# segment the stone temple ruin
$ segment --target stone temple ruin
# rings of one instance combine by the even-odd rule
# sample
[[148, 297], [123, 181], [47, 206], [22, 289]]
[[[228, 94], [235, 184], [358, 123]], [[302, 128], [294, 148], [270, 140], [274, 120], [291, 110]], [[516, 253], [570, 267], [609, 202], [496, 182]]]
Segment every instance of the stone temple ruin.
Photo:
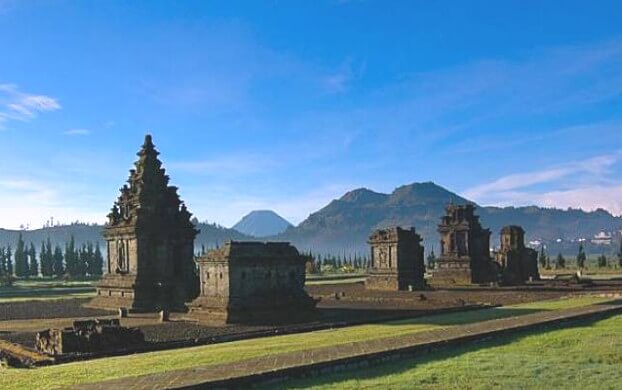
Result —
[[139, 329], [133, 328], [127, 328], [120, 326], [119, 319], [99, 319], [95, 320], [74, 321], [73, 327], [62, 329], [50, 329], [40, 332], [36, 336], [36, 340], [35, 344], [38, 351], [46, 354], [56, 356], [71, 353], [96, 353], [116, 351], [120, 349], [126, 349], [142, 345], [144, 342], [144, 335]]
[[493, 282], [497, 280], [498, 267], [490, 257], [490, 230], [483, 229], [479, 221], [479, 217], [474, 214], [475, 207], [471, 205], [452, 205], [446, 206], [446, 215], [442, 217], [438, 230], [441, 236], [441, 253], [437, 263], [437, 268], [433, 274], [433, 282], [444, 284], [464, 284]]
[[198, 232], [190, 221], [191, 215], [179, 198], [176, 187], [168, 185], [169, 181], [152, 141], [151, 135], [147, 135], [141, 150], [137, 153], [139, 158], [130, 172], [128, 183], [121, 188], [121, 193], [108, 216], [108, 222], [103, 234], [107, 244], [107, 268], [104, 276], [97, 286], [97, 296], [88, 305], [92, 307], [113, 309], [126, 308], [136, 311], [175, 310], [184, 308], [184, 303], [196, 297], [198, 286], [193, 258], [194, 254], [193, 241]]
[[200, 296], [190, 304], [190, 316], [204, 322], [220, 324], [227, 323], [260, 322], [266, 320], [278, 322], [306, 318], [313, 314], [317, 302], [304, 291], [305, 277], [305, 260], [291, 244], [283, 242], [242, 242], [230, 241], [220, 248], [212, 250], [197, 260], [200, 271]]
[[425, 285], [424, 275], [425, 271], [424, 260], [424, 249], [421, 244], [422, 238], [416, 233], [414, 228], [407, 230], [397, 227], [377, 230], [369, 237], [368, 242], [371, 246], [371, 266], [370, 273], [365, 283], [366, 288], [378, 290], [393, 290], [424, 289]]
[[512, 225], [502, 228], [500, 235], [501, 245], [499, 250], [495, 254], [495, 259], [502, 269], [502, 281], [506, 284], [520, 284], [530, 280], [540, 280], [538, 269], [537, 258], [537, 252], [533, 249], [525, 247], [524, 238], [525, 232], [520, 226]]

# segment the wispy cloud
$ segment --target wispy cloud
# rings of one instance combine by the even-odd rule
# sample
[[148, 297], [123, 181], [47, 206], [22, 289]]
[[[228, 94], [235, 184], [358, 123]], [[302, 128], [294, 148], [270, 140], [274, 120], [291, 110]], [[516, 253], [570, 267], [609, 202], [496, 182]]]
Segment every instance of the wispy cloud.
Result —
[[508, 175], [487, 183], [470, 188], [462, 193], [465, 197], [486, 205], [490, 204], [503, 206], [535, 204], [540, 206], [564, 208], [571, 207], [592, 210], [599, 208], [604, 208], [616, 214], [622, 214], [622, 182], [609, 177], [613, 166], [622, 161], [622, 150], [614, 153], [595, 157], [581, 161], [570, 162], [562, 165], [547, 167], [541, 170]]
[[91, 134], [91, 131], [88, 129], [81, 128], [77, 128], [75, 129], [70, 129], [62, 133], [65, 135], [68, 136], [86, 136]]
[[257, 154], [252, 154], [232, 154], [214, 157], [208, 159], [188, 161], [179, 161], [168, 163], [167, 166], [171, 169], [199, 175], [216, 175], [221, 176], [238, 177], [258, 172], [265, 171], [277, 165], [277, 161], [270, 156]]
[[4, 123], [12, 120], [23, 121], [28, 121], [34, 118], [40, 113], [53, 111], [61, 109], [61, 106], [56, 99], [48, 96], [29, 93], [21, 91], [15, 84], [0, 84], [0, 127]]

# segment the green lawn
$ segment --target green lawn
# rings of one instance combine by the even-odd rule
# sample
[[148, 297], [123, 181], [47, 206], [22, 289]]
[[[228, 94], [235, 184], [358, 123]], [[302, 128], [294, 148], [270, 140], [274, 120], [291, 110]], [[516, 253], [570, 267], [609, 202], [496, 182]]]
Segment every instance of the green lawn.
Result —
[[618, 315], [592, 324], [584, 322], [580, 325], [544, 332], [532, 332], [526, 335], [510, 336], [458, 348], [436, 352], [418, 358], [394, 362], [362, 370], [322, 376], [314, 379], [290, 381], [279, 385], [278, 388], [297, 389], [494, 389], [619, 389], [622, 385], [622, 316]]
[[26, 370], [22, 369], [5, 369], [0, 375], [0, 388], [23, 389], [55, 388], [128, 376], [133, 376], [194, 367], [239, 361], [251, 358], [292, 351], [305, 350], [351, 342], [390, 337], [444, 327], [530, 313], [542, 310], [555, 310], [588, 305], [606, 301], [607, 299], [591, 297], [577, 298], [549, 301], [459, 313], [452, 313], [405, 320], [312, 332], [247, 340], [211, 345], [119, 357], [114, 357]]
[[70, 281], [43, 279], [36, 279], [34, 280], [20, 280], [15, 282], [13, 286], [4, 286], [0, 287], [0, 303], [39, 300], [66, 299], [90, 297], [95, 295], [95, 289], [92, 281]]

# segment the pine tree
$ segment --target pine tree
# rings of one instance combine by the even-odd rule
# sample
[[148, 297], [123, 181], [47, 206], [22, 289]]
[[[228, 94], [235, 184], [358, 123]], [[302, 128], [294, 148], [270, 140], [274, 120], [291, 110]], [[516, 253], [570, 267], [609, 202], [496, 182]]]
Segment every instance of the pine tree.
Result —
[[585, 254], [583, 245], [581, 244], [579, 248], [579, 252], [576, 259], [577, 261], [577, 267], [581, 269], [585, 267], [586, 258], [586, 254]]
[[603, 267], [607, 267], [608, 263], [607, 258], [604, 254], [601, 254], [598, 258], [597, 263], [598, 267], [603, 268]]
[[8, 245], [6, 251], [6, 270], [9, 277], [12, 277], [14, 273], [14, 269], [12, 257], [13, 256], [12, 249], [10, 245]]
[[92, 275], [97, 276], [101, 276], [103, 273], [104, 262], [103, 255], [102, 255], [99, 242], [98, 242], [95, 247], [93, 267], [92, 271], [93, 271]]
[[15, 275], [18, 277], [29, 277], [28, 260], [28, 256], [23, 239], [20, 232], [18, 239], [17, 245], [15, 251]]
[[3, 280], [6, 275], [7, 275], [6, 266], [6, 251], [5, 247], [1, 247], [0, 250], [0, 276]]
[[433, 248], [432, 250], [428, 256], [427, 259], [427, 268], [430, 269], [434, 269], [435, 267], [436, 262], [436, 258]]
[[617, 254], [618, 262], [618, 266], [621, 267], [622, 267], [622, 238], [620, 241], [620, 246], [619, 250]]
[[72, 277], [76, 276], [78, 272], [78, 261], [79, 261], [75, 246], [75, 240], [73, 234], [70, 238], [70, 241], [65, 244], [65, 255], [64, 253], [65, 261], [65, 269], [67, 274]]
[[57, 244], [54, 249], [53, 258], [53, 274], [58, 277], [62, 277], [63, 276], [65, 272], [65, 268], [63, 262], [64, 258], [63, 253], [61, 247]]
[[544, 247], [544, 245], [542, 245], [541, 248], [539, 255], [539, 261], [538, 259], [541, 268], [546, 268], [547, 266], [548, 261], [546, 253]]
[[40, 256], [41, 260], [41, 272], [44, 277], [50, 277], [54, 275], [54, 259], [52, 250], [52, 246], [49, 236], [45, 242], [45, 246], [42, 242], [42, 247]]
[[561, 269], [565, 268], [565, 259], [561, 253], [562, 252], [560, 252], [557, 257], [556, 262], [556, 268], [560, 268]]
[[31, 241], [30, 246], [30, 248], [28, 252], [28, 256], [30, 261], [29, 266], [29, 275], [33, 277], [38, 277], [39, 275], [39, 265], [37, 259], [35, 247], [33, 243]]

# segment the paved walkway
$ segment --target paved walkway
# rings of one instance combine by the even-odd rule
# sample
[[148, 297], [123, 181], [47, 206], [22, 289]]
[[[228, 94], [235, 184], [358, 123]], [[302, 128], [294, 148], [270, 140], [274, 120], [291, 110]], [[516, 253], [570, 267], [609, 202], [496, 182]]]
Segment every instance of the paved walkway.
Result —
[[622, 313], [622, 301], [614, 302], [564, 310], [546, 311], [458, 326], [451, 327], [387, 338], [345, 344], [302, 351], [283, 353], [226, 364], [207, 366], [155, 374], [111, 380], [98, 383], [77, 386], [76, 389], [165, 389], [187, 387], [245, 387], [256, 381], [282, 377], [294, 376], [313, 371], [322, 373], [329, 372], [336, 367], [350, 366], [355, 367], [368, 364], [369, 360], [381, 360], [424, 353], [432, 348], [487, 338], [494, 335], [505, 334], [546, 324], [554, 324], [562, 321], [592, 318], [607, 314]]

